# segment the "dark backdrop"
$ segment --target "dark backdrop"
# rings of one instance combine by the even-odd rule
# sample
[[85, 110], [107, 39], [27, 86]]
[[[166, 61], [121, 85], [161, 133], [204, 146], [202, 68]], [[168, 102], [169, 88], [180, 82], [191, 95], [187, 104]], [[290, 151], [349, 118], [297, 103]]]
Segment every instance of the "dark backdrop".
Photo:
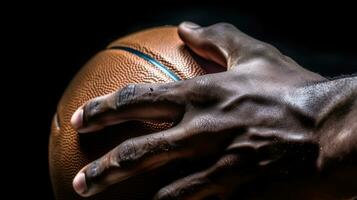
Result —
[[[290, 4], [283, 9], [270, 5], [243, 5], [239, 6], [239, 2], [234, 5], [224, 1], [219, 5], [189, 5], [187, 1], [168, 1], [164, 4], [152, 5], [142, 5], [139, 1], [132, 5], [126, 6], [119, 3], [110, 6], [104, 3], [100, 5], [87, 3], [76, 7], [70, 4], [66, 5], [50, 5], [33, 10], [23, 16], [24, 24], [19, 27], [25, 34], [17, 37], [18, 41], [28, 40], [31, 44], [19, 46], [21, 50], [31, 53], [29, 58], [17, 58], [26, 60], [26, 64], [21, 66], [19, 70], [24, 85], [21, 89], [21, 98], [26, 99], [25, 125], [18, 125], [21, 134], [18, 139], [24, 142], [23, 155], [30, 156], [32, 161], [26, 163], [26, 168], [21, 167], [22, 174], [29, 175], [21, 185], [25, 185], [28, 190], [25, 196], [33, 196], [39, 199], [53, 199], [48, 173], [47, 146], [51, 120], [56, 109], [56, 105], [68, 83], [83, 64], [97, 52], [104, 48], [109, 42], [121, 36], [146, 27], [168, 24], [176, 24], [185, 20], [190, 20], [203, 25], [208, 25], [218, 22], [229, 22], [250, 35], [274, 45], [305, 67], [326, 76], [334, 76], [355, 73], [357, 68], [356, 33], [354, 29], [356, 16], [348, 7], [333, 6], [328, 9], [321, 6], [312, 9], [309, 5]], [[19, 184], [16, 179], [14, 185]]]

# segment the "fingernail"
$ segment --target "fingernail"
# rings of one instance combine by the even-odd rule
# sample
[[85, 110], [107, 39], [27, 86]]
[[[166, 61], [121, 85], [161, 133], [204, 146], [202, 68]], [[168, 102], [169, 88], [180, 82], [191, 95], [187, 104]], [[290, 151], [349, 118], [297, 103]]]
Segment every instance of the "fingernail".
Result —
[[195, 29], [201, 27], [199, 25], [192, 22], [188, 22], [187, 20], [187, 22], [183, 22], [183, 26], [187, 27], [185, 28]]
[[73, 187], [74, 189], [78, 194], [82, 195], [86, 192], [88, 188], [87, 187], [85, 178], [85, 174], [81, 172], [82, 173], [77, 174], [74, 179], [73, 182]]
[[71, 118], [71, 123], [73, 127], [73, 128], [78, 129], [81, 127], [82, 127], [83, 119], [83, 109], [81, 108], [79, 109], [77, 109], [74, 113]]

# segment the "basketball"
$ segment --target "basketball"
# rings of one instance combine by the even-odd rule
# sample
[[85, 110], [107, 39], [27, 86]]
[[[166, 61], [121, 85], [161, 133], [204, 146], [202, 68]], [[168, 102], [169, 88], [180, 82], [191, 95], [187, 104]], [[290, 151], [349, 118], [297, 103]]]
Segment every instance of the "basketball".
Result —
[[[84, 199], [75, 193], [72, 187], [72, 181], [77, 172], [87, 164], [103, 155], [126, 139], [162, 130], [172, 126], [169, 122], [161, 123], [143, 122], [133, 121], [106, 128], [106, 129], [92, 133], [81, 135], [74, 130], [70, 123], [71, 116], [77, 108], [92, 98], [110, 93], [132, 83], [162, 83], [183, 80], [206, 74], [207, 62], [194, 55], [184, 44], [180, 39], [175, 26], [164, 26], [145, 30], [123, 37], [113, 42], [87, 62], [74, 78], [64, 93], [59, 103], [52, 122], [49, 146], [49, 163], [51, 180], [56, 199], [63, 200]], [[169, 166], [164, 169], [140, 175], [117, 184], [103, 192], [87, 199], [105, 200], [112, 199], [128, 200], [139, 199], [151, 199], [160, 188], [174, 180], [175, 176], [180, 177], [178, 168]]]

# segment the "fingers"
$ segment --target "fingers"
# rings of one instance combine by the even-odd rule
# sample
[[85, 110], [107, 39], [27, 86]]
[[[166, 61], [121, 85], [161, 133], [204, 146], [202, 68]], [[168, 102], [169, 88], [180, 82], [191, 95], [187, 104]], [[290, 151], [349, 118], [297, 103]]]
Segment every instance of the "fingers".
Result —
[[174, 83], [160, 84], [131, 84], [113, 93], [92, 99], [76, 110], [71, 119], [71, 122], [74, 128], [79, 132], [89, 132], [97, 130], [109, 125], [115, 124], [129, 120], [168, 120], [172, 121], [183, 115], [183, 99], [184, 95], [181, 94], [182, 89], [180, 89], [181, 82], [172, 82]]
[[240, 61], [254, 57], [270, 57], [271, 55], [275, 56], [279, 54], [277, 49], [272, 46], [251, 37], [245, 34], [232, 25], [227, 23], [219, 23], [206, 27], [202, 27], [191, 22], [184, 22], [179, 25], [178, 33], [183, 41], [197, 54], [207, 59], [215, 62], [230, 69], [231, 68]]
[[113, 93], [92, 99], [76, 110], [71, 119], [72, 126], [80, 133], [90, 132], [104, 128], [106, 126], [120, 123], [125, 121], [132, 120], [167, 121], [174, 122], [180, 120], [186, 111], [193, 106], [201, 107], [217, 103], [227, 91], [224, 77], [225, 73], [218, 73], [214, 75], [206, 75], [183, 81], [161, 84], [135, 84], [129, 85]]
[[205, 58], [213, 61], [223, 66], [231, 66], [230, 60], [232, 56], [236, 56], [235, 53], [243, 43], [247, 41], [248, 36], [244, 34], [234, 27], [233, 25], [225, 23], [221, 23], [206, 27], [202, 27], [198, 25], [191, 22], [184, 22], [179, 25], [178, 33], [183, 41], [196, 53], [201, 56]]
[[186, 129], [179, 126], [177, 126], [171, 129], [157, 133], [136, 138], [130, 139], [122, 143], [110, 152], [101, 158], [89, 164], [80, 171], [74, 179], [73, 186], [77, 193], [83, 196], [90, 196], [103, 190], [113, 184], [124, 180], [128, 178], [161, 166], [173, 160], [185, 157], [197, 156], [198, 152], [194, 151], [194, 144], [187, 135]]
[[206, 172], [202, 172], [187, 177], [175, 182], [168, 186], [162, 189], [155, 195], [154, 200], [164, 200], [183, 199], [181, 200], [188, 199], [202, 199], [207, 198], [213, 196], [219, 196], [221, 188], [206, 177]]
[[228, 45], [223, 38], [220, 38], [218, 34], [211, 34], [208, 38], [207, 29], [209, 28], [203, 28], [196, 24], [189, 22], [185, 22], [179, 25], [178, 32], [182, 40], [196, 53], [201, 56], [205, 58], [213, 61], [223, 66], [227, 66], [227, 62], [228, 56], [230, 52], [228, 52]]
[[228, 154], [223, 156], [220, 160], [211, 167], [206, 170], [197, 173], [179, 180], [167, 186], [162, 189], [155, 195], [154, 199], [157, 200], [180, 199], [186, 200], [191, 199], [203, 199], [210, 198], [227, 199], [230, 197], [237, 185], [243, 184], [251, 180], [256, 176], [256, 172], [251, 167], [248, 171], [247, 163], [244, 159], [236, 154]]

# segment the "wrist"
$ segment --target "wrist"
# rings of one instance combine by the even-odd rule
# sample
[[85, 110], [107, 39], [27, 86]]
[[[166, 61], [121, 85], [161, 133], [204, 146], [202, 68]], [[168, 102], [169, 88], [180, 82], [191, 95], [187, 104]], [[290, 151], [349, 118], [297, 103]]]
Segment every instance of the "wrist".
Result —
[[321, 103], [319, 106], [319, 111], [316, 120], [316, 131], [319, 136], [319, 140], [320, 150], [317, 164], [319, 171], [327, 173], [341, 172], [344, 170], [337, 170], [344, 168], [349, 168], [351, 163], [350, 162], [353, 154], [356, 154], [357, 134], [357, 127], [355, 123], [355, 117], [357, 114], [357, 103], [356, 99], [357, 95], [357, 77], [351, 77], [347, 78], [342, 78], [328, 81], [317, 85], [316, 92]]
[[300, 87], [296, 90], [289, 92], [287, 100], [293, 110], [294, 110], [301, 115], [303, 120], [310, 122], [311, 130], [314, 136], [316, 142], [319, 146], [320, 151], [317, 163], [317, 167], [320, 171], [324, 171], [332, 166], [346, 161], [350, 154], [356, 151], [357, 137], [357, 126], [354, 119], [357, 114], [357, 103], [356, 99], [357, 93], [357, 77], [348, 77], [339, 79], [324, 81]]
[[320, 171], [329, 171], [347, 165], [352, 155], [356, 153], [357, 136], [356, 138], [357, 130], [355, 117], [357, 114], [357, 103], [356, 99], [357, 95], [357, 77], [351, 77], [347, 78], [344, 78], [327, 81], [316, 85], [314, 88], [316, 101], [313, 106], [317, 108], [315, 119], [315, 130], [320, 147], [319, 158], [318, 156], [317, 166]]

